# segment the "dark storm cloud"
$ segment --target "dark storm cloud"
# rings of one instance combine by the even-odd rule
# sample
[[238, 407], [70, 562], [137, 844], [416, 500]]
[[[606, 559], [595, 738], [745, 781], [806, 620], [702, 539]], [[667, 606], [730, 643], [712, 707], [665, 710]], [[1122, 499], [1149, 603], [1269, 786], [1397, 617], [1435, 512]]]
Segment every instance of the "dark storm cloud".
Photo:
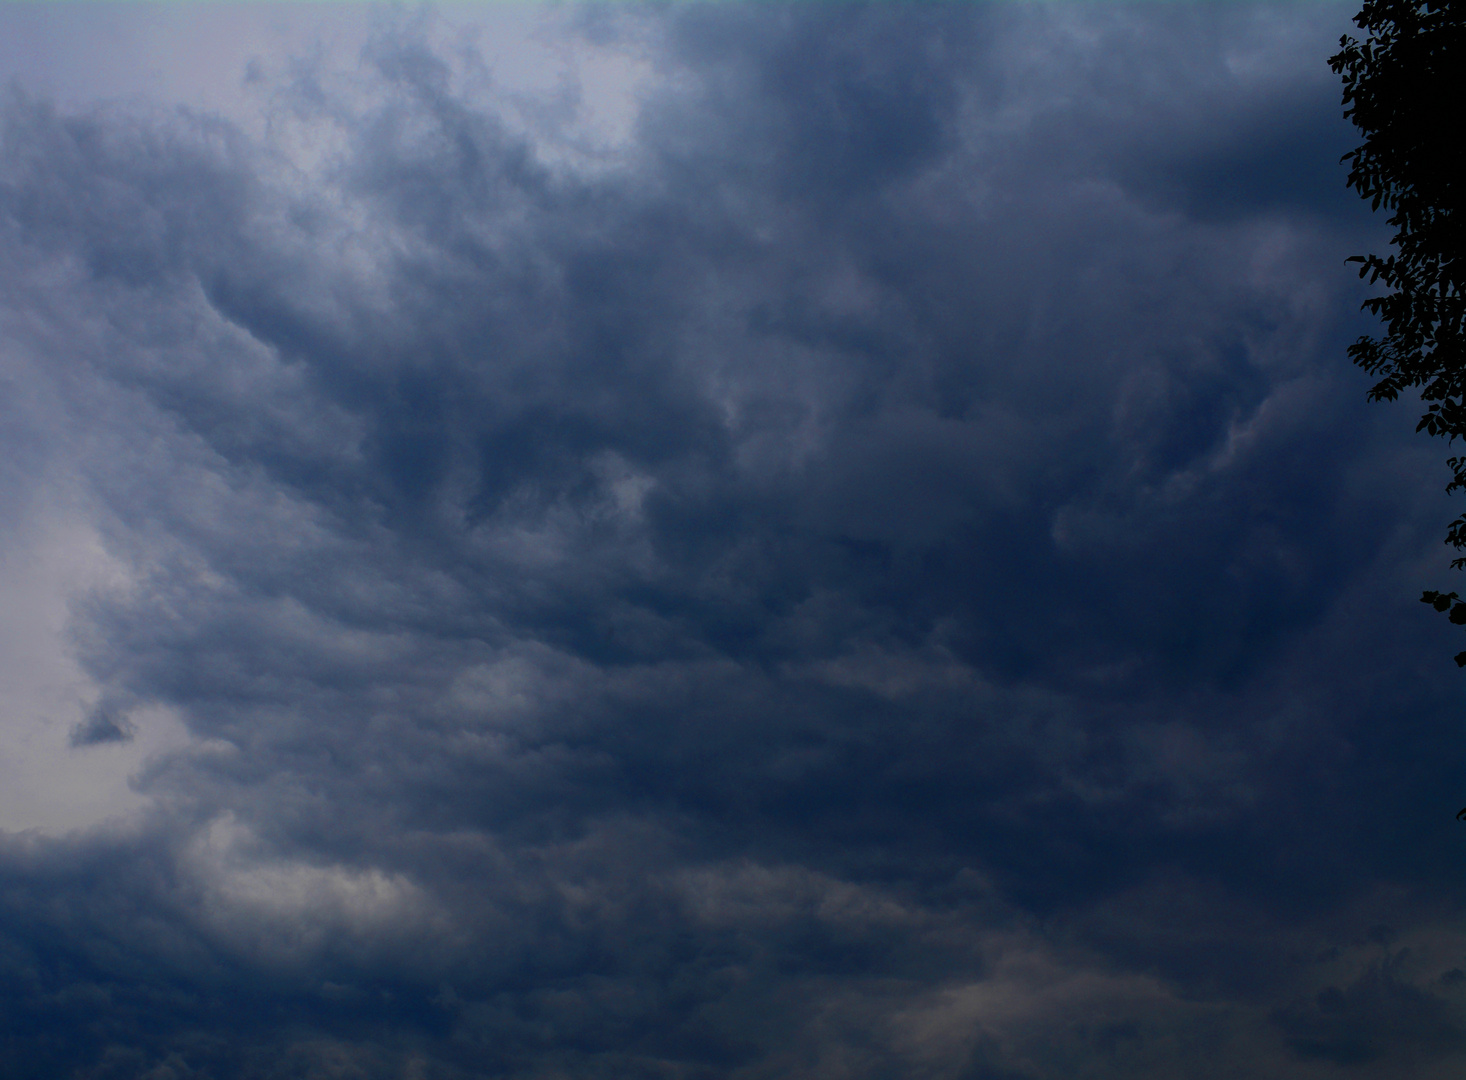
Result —
[[[585, 15], [590, 39], [645, 49], [657, 74], [623, 159], [598, 173], [558, 166], [455, 82], [453, 64], [410, 29], [382, 33], [350, 86], [303, 67], [270, 98], [272, 124], [324, 150], [302, 165], [208, 117], [64, 114], [17, 94], [7, 104], [4, 169], [5, 335], [17, 378], [52, 388], [29, 449], [85, 477], [94, 522], [132, 579], [77, 606], [71, 634], [104, 703], [75, 730], [76, 754], [124, 736], [146, 705], [177, 710], [195, 740], [141, 775], [149, 813], [118, 835], [5, 840], [4, 944], [10, 1076], [1145, 1076], [1194, 1075], [1446, 1075], [1461, 1062], [1461, 950], [1438, 853], [1454, 764], [1447, 639], [1408, 602], [1431, 572], [1443, 506], [1422, 450], [1343, 367], [1359, 296], [1341, 261], [1376, 235], [1327, 180], [1346, 138], [1323, 57], [1344, 19], [1332, 10], [698, 8]], [[1396, 919], [1390, 953], [1362, 931]]]
[[73, 746], [83, 746], [109, 742], [120, 742], [132, 739], [136, 729], [125, 715], [119, 714], [116, 709], [99, 704], [88, 712], [84, 719], [73, 728], [69, 739]]

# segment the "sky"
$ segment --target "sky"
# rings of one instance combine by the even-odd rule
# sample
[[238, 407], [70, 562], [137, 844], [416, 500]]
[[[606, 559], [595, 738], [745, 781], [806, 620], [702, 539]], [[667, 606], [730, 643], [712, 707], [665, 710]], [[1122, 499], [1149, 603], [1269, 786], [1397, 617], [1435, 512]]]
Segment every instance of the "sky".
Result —
[[0, 1075], [9, 1080], [471, 1080], [1161, 1080], [1446, 1080], [1466, 1070], [1462, 681], [1460, 632], [1417, 602], [1422, 588], [1450, 588], [1446, 446], [1414, 433], [1417, 403], [1373, 404], [1344, 350], [1373, 327], [1347, 256], [1386, 249], [1388, 226], [1344, 185], [1351, 130], [1328, 61], [1355, 10], [1349, 3], [818, 3], [401, 6], [0, 5]]

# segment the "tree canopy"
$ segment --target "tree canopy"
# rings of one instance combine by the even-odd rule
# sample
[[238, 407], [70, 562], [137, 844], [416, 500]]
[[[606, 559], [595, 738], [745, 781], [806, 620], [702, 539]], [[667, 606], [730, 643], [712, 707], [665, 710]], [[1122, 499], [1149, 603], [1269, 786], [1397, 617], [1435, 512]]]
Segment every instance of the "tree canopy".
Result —
[[[1393, 254], [1354, 256], [1361, 275], [1389, 290], [1363, 305], [1383, 320], [1383, 335], [1362, 337], [1349, 348], [1350, 359], [1378, 379], [1368, 395], [1373, 400], [1395, 400], [1405, 390], [1418, 388], [1425, 410], [1417, 429], [1453, 442], [1459, 437], [1466, 441], [1466, 325], [1466, 263], [1463, 259], [1463, 166], [1466, 162], [1466, 58], [1462, 3], [1449, 0], [1367, 0], [1353, 22], [1368, 35], [1362, 42], [1346, 36], [1329, 65], [1343, 77], [1344, 113], [1364, 135], [1362, 144], [1342, 159], [1351, 166], [1347, 183], [1374, 206], [1390, 211]], [[1454, 592], [1427, 591], [1422, 598], [1459, 625], [1466, 625], [1466, 603]], [[1446, 491], [1466, 489], [1465, 454], [1447, 458], [1452, 476]], [[1445, 543], [1466, 552], [1466, 513], [1449, 525]], [[1466, 555], [1452, 560], [1454, 569], [1466, 568]], [[1455, 657], [1457, 665], [1466, 666], [1465, 650]]]

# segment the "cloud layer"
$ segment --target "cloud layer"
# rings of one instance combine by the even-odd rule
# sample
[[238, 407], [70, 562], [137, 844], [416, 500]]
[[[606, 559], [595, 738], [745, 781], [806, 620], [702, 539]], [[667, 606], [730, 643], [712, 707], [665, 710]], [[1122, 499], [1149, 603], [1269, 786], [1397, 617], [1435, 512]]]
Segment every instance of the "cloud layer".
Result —
[[2, 629], [51, 658], [9, 665], [8, 731], [70, 744], [47, 761], [62, 792], [99, 761], [136, 771], [109, 824], [23, 830], [25, 805], [0, 841], [0, 1072], [17, 1077], [1447, 1077], [1466, 1059], [1466, 955], [1454, 878], [1460, 735], [1449, 631], [1413, 608], [1414, 590], [1442, 581], [1443, 470], [1402, 414], [1369, 407], [1342, 350], [1365, 326], [1343, 257], [1381, 242], [1381, 227], [1344, 189], [1337, 158], [1351, 143], [1324, 60], [1347, 16], [1332, 8], [696, 7], [590, 10], [546, 25], [558, 43], [638, 80], [622, 132], [595, 137], [575, 84], [516, 94], [430, 18], [385, 20], [349, 72], [305, 59], [250, 66], [253, 119], [121, 104], [62, 109], [17, 87], [6, 99], [0, 167], [0, 493], [7, 515], [5, 581], [51, 575]]

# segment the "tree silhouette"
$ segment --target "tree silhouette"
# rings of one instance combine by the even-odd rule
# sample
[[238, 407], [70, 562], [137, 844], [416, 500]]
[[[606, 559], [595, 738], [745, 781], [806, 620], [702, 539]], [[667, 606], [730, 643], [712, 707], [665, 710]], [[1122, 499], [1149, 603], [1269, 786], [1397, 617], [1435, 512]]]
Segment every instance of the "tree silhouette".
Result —
[[[1461, 205], [1466, 159], [1466, 23], [1462, 3], [1444, 0], [1367, 0], [1353, 22], [1369, 36], [1362, 42], [1346, 36], [1329, 66], [1343, 76], [1345, 113], [1364, 134], [1364, 143], [1343, 158], [1352, 166], [1346, 182], [1374, 206], [1391, 211], [1394, 254], [1355, 256], [1360, 275], [1391, 290], [1363, 305], [1385, 322], [1382, 337], [1362, 337], [1347, 350], [1354, 362], [1379, 379], [1368, 394], [1372, 400], [1395, 400], [1403, 390], [1417, 388], [1426, 407], [1417, 429], [1453, 442], [1466, 436], [1466, 352], [1463, 348], [1466, 286]], [[1422, 598], [1459, 625], [1466, 625], [1466, 603], [1454, 592], [1427, 591]], [[1466, 490], [1466, 454], [1447, 458], [1452, 475], [1446, 491]], [[1466, 551], [1465, 513], [1449, 525], [1445, 543]], [[1453, 569], [1466, 568], [1466, 555], [1452, 560]], [[1454, 657], [1458, 665], [1466, 666], [1465, 650]]]
[[[1347, 182], [1377, 209], [1389, 209], [1395, 254], [1355, 256], [1362, 276], [1391, 290], [1363, 305], [1385, 322], [1383, 337], [1362, 337], [1347, 350], [1354, 362], [1379, 379], [1368, 394], [1372, 400], [1396, 400], [1402, 390], [1418, 388], [1426, 409], [1417, 428], [1435, 436], [1466, 440], [1466, 325], [1466, 264], [1463, 260], [1462, 171], [1466, 161], [1466, 59], [1462, 4], [1444, 0], [1367, 0], [1353, 22], [1369, 35], [1363, 43], [1346, 36], [1329, 66], [1343, 76], [1345, 113], [1364, 134], [1364, 143], [1342, 159], [1352, 165]], [[1466, 604], [1456, 592], [1425, 591], [1421, 598], [1458, 625], [1466, 625]], [[1452, 475], [1446, 491], [1466, 490], [1466, 454], [1447, 458]], [[1445, 543], [1466, 551], [1465, 513], [1449, 525]], [[1466, 568], [1466, 555], [1451, 561], [1454, 569]], [[1458, 666], [1466, 666], [1466, 650], [1454, 656]]]

